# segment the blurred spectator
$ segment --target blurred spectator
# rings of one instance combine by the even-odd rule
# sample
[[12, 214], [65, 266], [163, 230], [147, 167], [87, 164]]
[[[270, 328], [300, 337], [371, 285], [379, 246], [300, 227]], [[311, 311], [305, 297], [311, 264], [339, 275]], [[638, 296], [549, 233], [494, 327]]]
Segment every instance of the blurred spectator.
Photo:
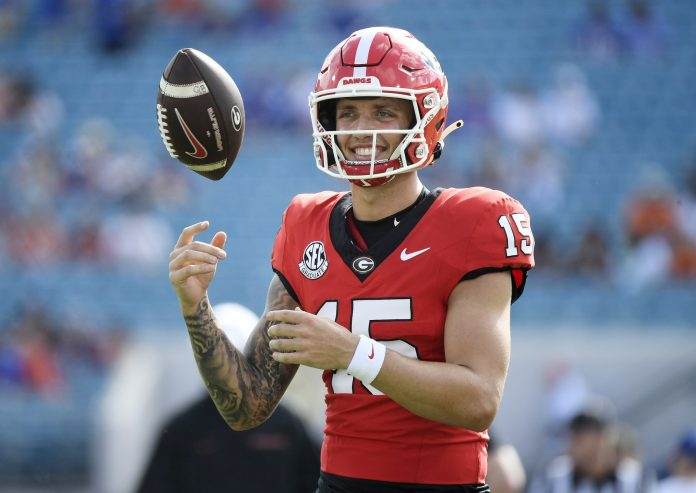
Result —
[[545, 461], [561, 453], [563, 448], [567, 427], [571, 419], [587, 406], [591, 399], [590, 388], [586, 378], [565, 358], [560, 357], [547, 363], [544, 369], [544, 375], [545, 397], [543, 418], [545, 422], [546, 434], [548, 441], [544, 455]]
[[308, 493], [316, 490], [319, 465], [319, 449], [311, 440], [300, 419], [281, 404], [267, 421], [255, 429], [239, 432], [230, 429], [221, 417], [211, 397], [207, 393], [164, 425], [153, 455], [137, 492], [146, 493], [221, 493], [225, 492], [246, 493], [268, 492], [281, 493]]
[[92, 11], [96, 38], [98, 47], [105, 53], [115, 54], [131, 47], [143, 30], [146, 19], [150, 18], [152, 5], [148, 2], [129, 0], [93, 0]]
[[21, 128], [25, 128], [31, 133], [27, 140], [31, 141], [32, 145], [43, 144], [52, 137], [59, 130], [64, 118], [64, 105], [62, 100], [54, 91], [50, 90], [38, 83], [33, 74], [16, 71], [11, 72], [0, 69], [0, 126], [5, 123]]
[[669, 475], [659, 482], [659, 493], [696, 493], [696, 426], [685, 433], [674, 451], [669, 464]]
[[573, 242], [578, 242], [575, 251], [571, 251], [566, 267], [569, 274], [573, 276], [580, 276], [585, 278], [602, 279], [606, 278], [610, 273], [609, 244], [609, 239], [603, 229], [595, 222], [594, 222], [584, 229], [579, 239], [574, 238]]
[[608, 7], [609, 3], [602, 0], [587, 0], [584, 14], [575, 24], [572, 31], [572, 44], [575, 50], [588, 59], [601, 62], [613, 61], [624, 56], [627, 50], [626, 40], [618, 24], [614, 19]]
[[36, 90], [34, 82], [29, 76], [13, 74], [4, 71], [0, 71], [0, 123], [8, 121], [15, 122], [19, 120], [24, 114], [31, 102]]
[[145, 267], [157, 267], [163, 257], [175, 241], [175, 236], [168, 222], [162, 217], [155, 214], [148, 207], [145, 196], [140, 194], [131, 198], [122, 211], [111, 215], [103, 220], [99, 233], [100, 250], [106, 253], [107, 258], [119, 264], [126, 266]]
[[670, 33], [666, 21], [656, 13], [651, 2], [647, 0], [626, 0], [627, 11], [621, 27], [627, 42], [627, 48], [632, 58], [643, 60], [656, 60], [663, 59], [668, 54]]
[[[123, 331], [117, 327], [97, 330], [81, 321], [79, 325], [57, 322], [40, 304], [27, 304], [19, 308], [7, 331], [0, 340], [0, 381], [5, 381], [28, 393], [35, 394], [43, 398], [60, 399], [68, 396], [80, 383], [81, 378], [99, 376], [110, 367], [123, 342]], [[81, 370], [80, 374], [73, 373], [74, 366], [79, 366]]]
[[[478, 161], [469, 180], [467, 185], [472, 183], [494, 189], [503, 190], [508, 186], [508, 181], [510, 172], [510, 161], [504, 153], [502, 143], [493, 134], [486, 138], [482, 139], [479, 146], [479, 154], [477, 157]], [[456, 166], [456, 162], [451, 165]]]
[[[207, 392], [192, 404], [176, 415], [164, 425], [156, 446], [137, 491], [144, 493], [212, 493], [233, 491], [237, 493], [273, 492], [278, 493], [308, 493], [316, 490], [319, 465], [319, 445], [312, 441], [302, 421], [281, 403], [271, 417], [259, 427], [241, 432], [231, 430], [223, 420]], [[241, 350], [259, 318], [252, 311], [238, 303], [224, 303], [214, 307], [217, 320], [234, 346]]]
[[64, 258], [68, 239], [67, 231], [60, 223], [53, 210], [48, 208], [37, 208], [24, 215], [13, 217], [9, 222], [7, 230], [12, 232], [6, 240], [6, 247], [12, 261], [25, 266], [40, 267], [57, 263]]
[[578, 66], [570, 64], [562, 64], [555, 69], [553, 85], [545, 91], [542, 97], [542, 109], [546, 133], [551, 142], [564, 145], [575, 146], [585, 144], [594, 134], [600, 114], [600, 108], [595, 96], [588, 86], [585, 74]]
[[662, 282], [671, 278], [693, 278], [696, 274], [696, 246], [680, 226], [677, 196], [668, 176], [659, 167], [653, 167], [646, 170], [642, 176], [640, 185], [628, 199], [625, 211], [625, 224], [628, 247], [625, 269], [630, 284], [638, 288], [645, 285]]
[[677, 198], [677, 223], [679, 231], [675, 242], [674, 249], [673, 271], [675, 276], [680, 279], [692, 278], [696, 278], [696, 164], [692, 164], [693, 168], [689, 171]]
[[26, 15], [24, 11], [23, 3], [19, 0], [3, 0], [0, 4], [0, 43], [12, 38], [19, 32], [21, 24]]
[[524, 203], [537, 225], [543, 227], [557, 220], [558, 211], [565, 201], [565, 185], [564, 180], [565, 164], [560, 155], [542, 142], [538, 142], [522, 147], [513, 161], [511, 169], [506, 178], [506, 183], [503, 189]]
[[498, 134], [506, 141], [521, 147], [530, 147], [538, 144], [543, 141], [544, 135], [543, 121], [540, 102], [535, 88], [526, 81], [518, 81], [507, 90], [498, 95], [494, 101], [492, 111], [493, 121]]
[[488, 446], [488, 470], [486, 479], [486, 483], [490, 486], [490, 491], [497, 493], [519, 493], [523, 491], [526, 484], [526, 472], [520, 457], [515, 447], [511, 444], [499, 442], [496, 435], [491, 434]]
[[619, 434], [615, 422], [605, 409], [588, 407], [574, 416], [568, 424], [568, 439], [566, 453], [553, 459], [544, 473], [535, 479], [529, 491], [531, 493], [570, 493], [574, 492], [593, 493], [643, 493], [655, 491], [655, 483], [653, 475], [644, 469], [637, 459], [620, 457], [619, 448]]
[[677, 201], [678, 211], [678, 223], [684, 235], [691, 241], [696, 243], [696, 156], [691, 164], [691, 168], [687, 173], [686, 177], [683, 182], [683, 188], [679, 194]]

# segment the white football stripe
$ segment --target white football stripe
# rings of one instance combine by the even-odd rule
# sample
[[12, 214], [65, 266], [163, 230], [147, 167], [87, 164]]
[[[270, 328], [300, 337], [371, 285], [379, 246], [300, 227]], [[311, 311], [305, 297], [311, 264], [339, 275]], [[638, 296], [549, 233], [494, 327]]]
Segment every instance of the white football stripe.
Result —
[[227, 160], [223, 160], [217, 162], [205, 165], [189, 165], [184, 163], [184, 165], [191, 169], [195, 171], [211, 171], [219, 169], [225, 167]]
[[[367, 64], [369, 53], [372, 42], [377, 31], [376, 31], [368, 32], [362, 36], [359, 42], [354, 63], [356, 65]], [[353, 77], [366, 77], [366, 67], [362, 66], [363, 67], [354, 67]]]
[[165, 96], [176, 98], [188, 98], [195, 97], [200, 95], [207, 94], [209, 90], [206, 84], [203, 80], [190, 84], [173, 84], [168, 82], [162, 77], [159, 84], [160, 90]]

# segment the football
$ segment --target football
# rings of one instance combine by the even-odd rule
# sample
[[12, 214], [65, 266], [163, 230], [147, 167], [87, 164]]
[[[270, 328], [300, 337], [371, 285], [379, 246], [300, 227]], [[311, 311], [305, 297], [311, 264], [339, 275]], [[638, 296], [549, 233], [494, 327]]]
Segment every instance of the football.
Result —
[[242, 97], [236, 84], [228, 72], [210, 57], [198, 50], [187, 48], [178, 51], [168, 64], [159, 82], [156, 105], [157, 119], [160, 135], [170, 155], [195, 172], [212, 180], [220, 180], [233, 164], [242, 144], [245, 126], [245, 115]]

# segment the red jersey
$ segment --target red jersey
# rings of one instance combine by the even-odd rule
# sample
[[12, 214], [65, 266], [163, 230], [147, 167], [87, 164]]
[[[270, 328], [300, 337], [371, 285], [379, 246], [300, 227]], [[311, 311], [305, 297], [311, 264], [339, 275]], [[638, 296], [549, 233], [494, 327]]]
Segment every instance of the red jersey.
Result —
[[[350, 194], [329, 192], [295, 197], [285, 212], [273, 249], [272, 267], [304, 310], [330, 318], [357, 334], [364, 334], [407, 356], [428, 361], [445, 362], [444, 329], [449, 295], [459, 282], [489, 272], [507, 270], [512, 272], [514, 299], [521, 294], [527, 270], [533, 267], [533, 238], [527, 213], [518, 201], [500, 192], [483, 188], [437, 190], [429, 193], [394, 223], [394, 229], [367, 249], [351, 230], [352, 203]], [[323, 376], [327, 389], [326, 427], [321, 457], [321, 470], [334, 475], [372, 480], [422, 484], [474, 484], [486, 482], [487, 434], [439, 423], [413, 414], [374, 388], [348, 375], [345, 370], [325, 370]]]

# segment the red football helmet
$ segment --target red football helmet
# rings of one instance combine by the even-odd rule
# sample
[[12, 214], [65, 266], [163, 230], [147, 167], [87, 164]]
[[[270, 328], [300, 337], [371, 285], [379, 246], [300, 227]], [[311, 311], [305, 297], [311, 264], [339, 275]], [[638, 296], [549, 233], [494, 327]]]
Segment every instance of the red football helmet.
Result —
[[[391, 180], [395, 175], [415, 170], [431, 164], [440, 154], [445, 136], [453, 129], [462, 125], [461, 120], [445, 129], [448, 102], [446, 77], [433, 53], [410, 33], [404, 30], [386, 27], [374, 27], [357, 31], [333, 49], [324, 61], [313, 92], [309, 96], [310, 110], [312, 119], [315, 157], [318, 169], [332, 176], [347, 179], [361, 186], [376, 186]], [[372, 134], [373, 149], [371, 161], [347, 161], [338, 145], [336, 136], [340, 134], [352, 134], [356, 131], [336, 131], [336, 101], [347, 97], [390, 97], [408, 100], [413, 104], [414, 116], [412, 128], [401, 130], [360, 130], [360, 134]], [[375, 161], [377, 133], [403, 133], [403, 139], [389, 159]]]

